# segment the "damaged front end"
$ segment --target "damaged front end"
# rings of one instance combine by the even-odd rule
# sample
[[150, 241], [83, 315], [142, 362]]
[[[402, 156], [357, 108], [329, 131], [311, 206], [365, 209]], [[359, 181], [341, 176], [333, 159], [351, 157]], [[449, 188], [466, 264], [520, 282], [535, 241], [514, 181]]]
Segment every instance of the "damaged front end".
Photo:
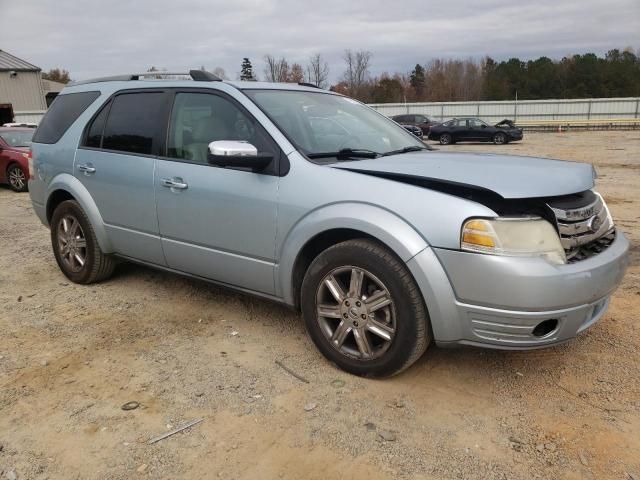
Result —
[[546, 197], [520, 198], [506, 198], [487, 188], [437, 179], [385, 172], [359, 171], [363, 173], [430, 189], [479, 203], [489, 208], [502, 218], [528, 218], [539, 217], [549, 222], [557, 232], [566, 258], [566, 263], [572, 263], [587, 259], [604, 251], [615, 241], [616, 233], [613, 220], [601, 195], [591, 190], [587, 190], [577, 193]]
[[496, 127], [501, 128], [515, 129], [516, 127], [515, 123], [511, 120], [507, 119], [505, 119], [493, 125]]

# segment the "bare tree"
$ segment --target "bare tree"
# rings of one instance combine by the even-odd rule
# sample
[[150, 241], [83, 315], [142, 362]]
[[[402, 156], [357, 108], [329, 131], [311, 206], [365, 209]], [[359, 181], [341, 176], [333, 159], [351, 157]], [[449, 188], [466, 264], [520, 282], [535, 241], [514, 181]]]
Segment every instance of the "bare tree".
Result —
[[343, 58], [346, 64], [346, 70], [344, 73], [344, 81], [346, 82], [349, 93], [351, 95], [358, 98], [362, 95], [362, 88], [365, 84], [369, 75], [369, 65], [372, 55], [369, 51], [362, 50], [354, 52], [348, 48], [344, 53]]
[[329, 73], [329, 68], [328, 63], [324, 61], [320, 53], [318, 53], [311, 56], [307, 67], [307, 81], [321, 88], [324, 88], [328, 79]]
[[277, 59], [271, 55], [265, 55], [264, 60], [266, 64], [264, 72], [265, 72], [266, 81], [271, 82], [286, 82], [289, 77], [289, 68], [287, 60], [283, 57]]
[[297, 63], [292, 64], [292, 65], [288, 75], [288, 81], [293, 83], [297, 83], [304, 82], [304, 70], [302, 66]]

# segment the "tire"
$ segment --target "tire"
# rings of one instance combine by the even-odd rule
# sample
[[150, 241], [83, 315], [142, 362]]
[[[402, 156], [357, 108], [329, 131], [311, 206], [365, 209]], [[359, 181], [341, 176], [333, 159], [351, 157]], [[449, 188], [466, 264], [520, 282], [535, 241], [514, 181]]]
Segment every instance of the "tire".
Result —
[[22, 168], [17, 164], [11, 164], [7, 169], [6, 174], [8, 183], [11, 189], [16, 192], [26, 192], [28, 189], [28, 185], [27, 176]]
[[448, 133], [444, 133], [440, 135], [439, 140], [440, 144], [443, 145], [447, 145], [455, 143], [453, 141], [452, 135]]
[[[418, 287], [403, 262], [379, 243], [366, 239], [356, 239], [343, 242], [330, 247], [315, 258], [306, 272], [301, 288], [301, 307], [307, 330], [314, 343], [323, 355], [340, 368], [355, 375], [373, 377], [388, 377], [399, 373], [410, 366], [422, 356], [431, 341], [431, 332], [428, 314]], [[358, 272], [362, 272], [360, 287], [358, 295], [351, 279]], [[342, 292], [343, 302], [338, 301]]]
[[56, 207], [51, 220], [51, 240], [55, 258], [58, 265], [66, 277], [75, 283], [88, 284], [99, 282], [111, 276], [115, 266], [115, 259], [109, 255], [105, 255], [100, 248], [93, 228], [86, 214], [77, 202], [72, 199], [61, 203]]
[[505, 133], [499, 132], [493, 136], [493, 143], [497, 145], [502, 145], [507, 143], [507, 138]]

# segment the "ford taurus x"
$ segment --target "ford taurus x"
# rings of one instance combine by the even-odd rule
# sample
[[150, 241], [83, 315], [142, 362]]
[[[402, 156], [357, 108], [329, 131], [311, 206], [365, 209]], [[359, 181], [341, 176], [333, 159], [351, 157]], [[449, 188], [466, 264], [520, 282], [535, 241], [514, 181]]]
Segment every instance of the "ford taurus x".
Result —
[[[393, 121], [351, 98], [303, 85], [221, 81], [207, 72], [191, 71], [191, 79], [145, 80], [143, 73], [99, 79], [66, 87], [53, 103], [33, 137], [29, 189], [35, 212], [50, 230], [54, 257], [63, 273], [74, 282], [88, 284], [108, 279], [120, 258], [214, 282], [283, 303], [301, 311], [311, 338], [325, 357], [347, 371], [358, 375], [387, 376], [400, 372], [420, 358], [430, 344], [464, 344], [507, 349], [527, 349], [553, 345], [575, 337], [601, 318], [627, 267], [628, 242], [617, 228], [603, 199], [594, 189], [594, 170], [590, 164], [533, 158], [429, 151], [422, 142]], [[333, 128], [313, 128], [324, 122]]]

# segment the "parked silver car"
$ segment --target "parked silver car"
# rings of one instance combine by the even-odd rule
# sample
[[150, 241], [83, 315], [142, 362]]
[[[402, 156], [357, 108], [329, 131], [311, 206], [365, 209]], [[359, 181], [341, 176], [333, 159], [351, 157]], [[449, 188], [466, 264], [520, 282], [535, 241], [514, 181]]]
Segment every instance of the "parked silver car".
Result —
[[601, 317], [628, 264], [628, 242], [615, 226], [602, 197], [593, 191], [595, 174], [590, 164], [523, 157], [434, 152], [399, 125], [353, 99], [307, 86], [250, 82], [224, 82], [205, 72], [191, 71], [192, 80], [144, 80], [142, 74], [93, 80], [66, 87], [53, 103], [33, 137], [29, 189], [35, 212], [50, 229], [54, 256], [63, 273], [74, 282], [88, 284], [109, 278], [117, 259], [129, 260], [217, 283], [277, 301], [301, 310], [311, 339], [328, 359], [356, 375], [390, 376], [415, 363], [433, 340], [440, 345], [464, 344], [506, 349], [528, 349], [558, 344], [589, 328]]

